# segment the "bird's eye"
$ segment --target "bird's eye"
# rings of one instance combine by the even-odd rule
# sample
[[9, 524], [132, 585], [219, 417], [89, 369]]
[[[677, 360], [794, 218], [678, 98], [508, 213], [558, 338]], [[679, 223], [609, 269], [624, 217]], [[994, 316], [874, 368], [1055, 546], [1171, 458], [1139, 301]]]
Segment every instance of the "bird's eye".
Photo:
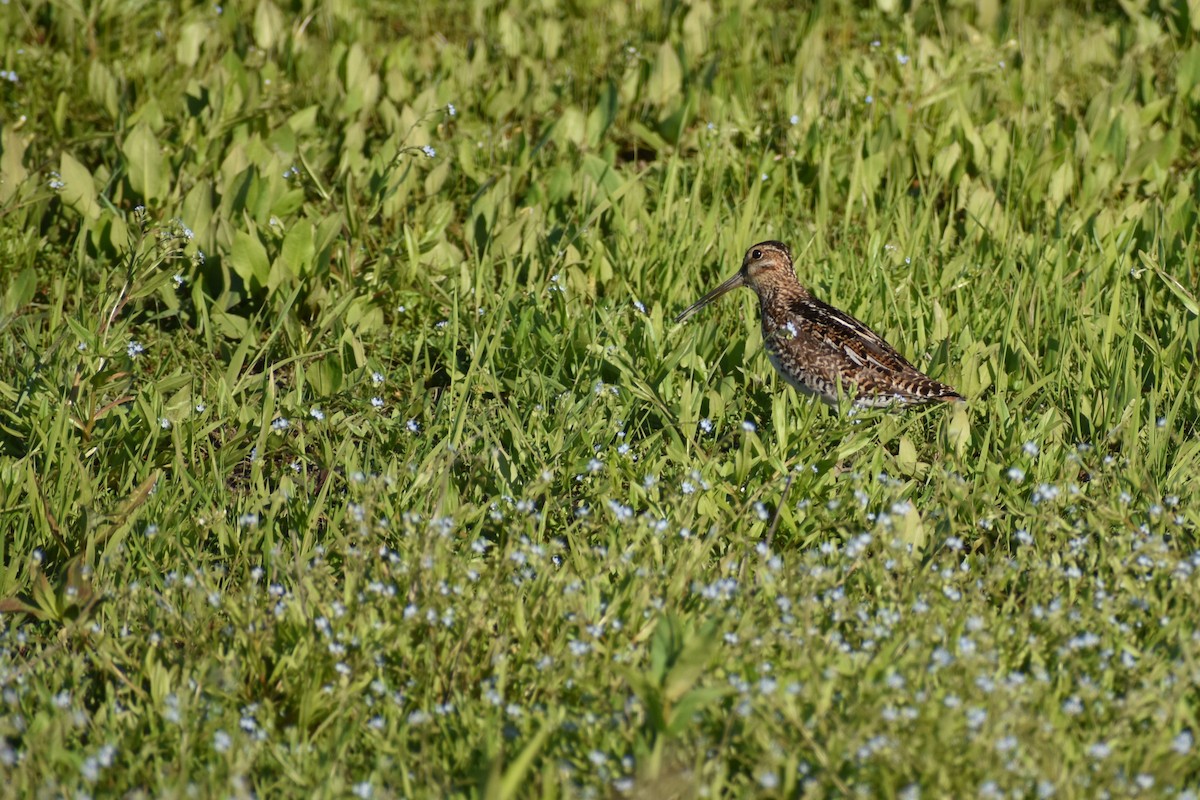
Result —
[[762, 259], [762, 251], [757, 249], [752, 252], [752, 258], [757, 259]]

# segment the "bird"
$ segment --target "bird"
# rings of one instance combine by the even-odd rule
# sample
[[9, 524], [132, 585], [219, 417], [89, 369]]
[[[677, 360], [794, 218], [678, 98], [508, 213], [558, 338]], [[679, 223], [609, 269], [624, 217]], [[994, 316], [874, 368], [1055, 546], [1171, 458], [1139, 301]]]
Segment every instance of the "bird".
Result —
[[841, 394], [850, 398], [855, 407], [907, 406], [940, 402], [964, 402], [957, 390], [922, 373], [877, 333], [851, 315], [815, 297], [797, 278], [791, 252], [785, 243], [771, 240], [752, 245], [746, 252], [738, 272], [674, 318], [679, 324], [724, 294], [740, 287], [750, 287], [758, 296], [763, 340], [769, 359], [781, 376], [800, 392], [836, 407]]

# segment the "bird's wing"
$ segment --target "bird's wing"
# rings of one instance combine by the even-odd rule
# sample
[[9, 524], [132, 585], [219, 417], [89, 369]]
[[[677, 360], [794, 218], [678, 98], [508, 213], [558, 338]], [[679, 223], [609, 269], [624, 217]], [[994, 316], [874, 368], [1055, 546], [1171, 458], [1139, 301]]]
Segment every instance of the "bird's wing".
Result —
[[791, 303], [790, 311], [804, 329], [815, 339], [819, 338], [826, 350], [840, 360], [844, 359], [851, 371], [866, 369], [896, 374], [914, 371], [914, 367], [879, 335], [854, 317], [815, 298], [798, 298]]

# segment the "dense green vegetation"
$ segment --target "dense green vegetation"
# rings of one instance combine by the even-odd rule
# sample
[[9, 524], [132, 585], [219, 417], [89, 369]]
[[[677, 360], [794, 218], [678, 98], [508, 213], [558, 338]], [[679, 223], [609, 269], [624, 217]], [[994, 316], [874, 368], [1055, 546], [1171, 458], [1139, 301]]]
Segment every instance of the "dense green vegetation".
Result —
[[[740, 796], [1023, 797], [1196, 796], [1200, 485], [1197, 195], [1200, 191], [1200, 8], [1136, 1], [1065, 11], [1049, 3], [821, 4], [814, 9], [711, 0], [633, 4], [562, 0], [435, 4], [50, 2], [13, 0], [0, 19], [0, 609], [0, 792], [23, 796], [693, 797]], [[680, 327], [670, 318], [735, 270], [747, 245], [770, 237], [791, 243], [804, 283], [873, 326], [925, 371], [965, 393], [967, 407], [845, 414], [798, 397], [768, 365], [750, 292], [730, 296]]]

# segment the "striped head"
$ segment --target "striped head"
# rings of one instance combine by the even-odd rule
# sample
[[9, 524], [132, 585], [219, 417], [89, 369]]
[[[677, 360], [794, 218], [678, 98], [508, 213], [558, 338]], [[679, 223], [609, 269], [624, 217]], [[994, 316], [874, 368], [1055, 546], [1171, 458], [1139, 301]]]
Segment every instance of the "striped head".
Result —
[[705, 295], [675, 318], [675, 322], [681, 322], [729, 291], [744, 286], [751, 288], [760, 298], [774, 294], [778, 287], [795, 285], [796, 279], [790, 249], [780, 241], [769, 240], [753, 245], [745, 253], [740, 270], [732, 277]]

